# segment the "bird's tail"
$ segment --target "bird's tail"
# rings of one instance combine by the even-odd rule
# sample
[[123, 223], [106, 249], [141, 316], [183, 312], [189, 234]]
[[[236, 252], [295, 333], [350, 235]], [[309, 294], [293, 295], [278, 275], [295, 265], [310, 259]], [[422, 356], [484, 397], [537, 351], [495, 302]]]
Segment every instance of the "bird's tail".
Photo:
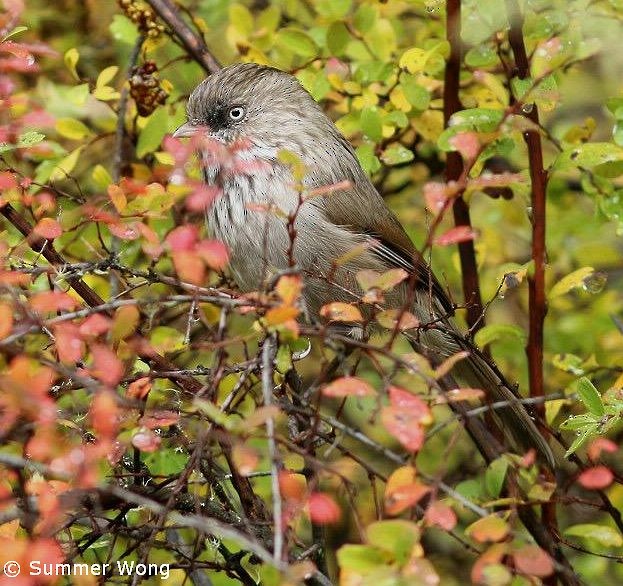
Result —
[[415, 350], [429, 358], [433, 364], [437, 365], [450, 356], [462, 351], [469, 352], [468, 356], [454, 365], [448, 376], [442, 378], [439, 382], [444, 390], [464, 387], [484, 390], [489, 404], [503, 403], [503, 405], [493, 405], [491, 411], [497, 425], [502, 431], [511, 451], [522, 454], [531, 449], [535, 450], [539, 461], [554, 471], [557, 465], [552, 450], [523, 404], [520, 396], [513, 386], [508, 382], [491, 359], [483, 354], [473, 343], [460, 334], [448, 319], [436, 320], [440, 326], [414, 335], [407, 333], [407, 337]]

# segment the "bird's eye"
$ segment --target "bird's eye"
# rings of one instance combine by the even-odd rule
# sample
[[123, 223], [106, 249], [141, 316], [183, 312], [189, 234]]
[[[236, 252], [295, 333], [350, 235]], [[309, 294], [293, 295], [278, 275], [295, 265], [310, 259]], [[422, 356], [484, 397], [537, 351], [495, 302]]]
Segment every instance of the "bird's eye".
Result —
[[243, 118], [245, 111], [243, 110], [245, 109], [240, 106], [234, 106], [236, 107], [232, 107], [229, 111], [229, 118], [233, 121], [239, 121]]

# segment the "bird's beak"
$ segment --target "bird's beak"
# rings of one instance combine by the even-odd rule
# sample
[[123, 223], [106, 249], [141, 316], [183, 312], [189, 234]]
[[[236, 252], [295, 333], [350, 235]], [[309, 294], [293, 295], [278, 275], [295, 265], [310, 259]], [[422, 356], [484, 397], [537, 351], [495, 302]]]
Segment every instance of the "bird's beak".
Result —
[[172, 136], [175, 138], [185, 138], [190, 137], [196, 134], [199, 129], [200, 128], [190, 122], [186, 122], [179, 127], [173, 132]]

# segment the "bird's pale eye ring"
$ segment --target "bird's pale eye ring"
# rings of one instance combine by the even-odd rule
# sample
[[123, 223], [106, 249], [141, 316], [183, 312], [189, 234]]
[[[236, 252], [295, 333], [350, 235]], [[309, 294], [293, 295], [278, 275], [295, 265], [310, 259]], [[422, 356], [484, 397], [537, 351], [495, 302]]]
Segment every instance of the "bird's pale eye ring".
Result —
[[230, 119], [235, 122], [237, 122], [241, 120], [244, 116], [245, 112], [244, 108], [240, 106], [235, 106], [230, 109], [228, 114]]

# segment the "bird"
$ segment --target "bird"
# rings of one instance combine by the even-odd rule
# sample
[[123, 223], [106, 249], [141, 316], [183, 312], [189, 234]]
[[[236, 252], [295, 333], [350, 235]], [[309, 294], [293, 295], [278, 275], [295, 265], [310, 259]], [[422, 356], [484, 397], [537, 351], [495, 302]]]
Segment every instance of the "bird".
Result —
[[[467, 356], [455, 364], [450, 373], [439, 381], [444, 391], [462, 387], [482, 389], [488, 402], [504, 402], [505, 407], [492, 410], [510, 448], [520, 455], [533, 448], [540, 462], [554, 471], [556, 463], [550, 447], [525, 408], [514, 385], [509, 383], [492, 360], [461, 332], [454, 320], [454, 306], [429, 266], [358, 161], [354, 148], [320, 106], [292, 74], [273, 67], [254, 63], [239, 63], [222, 68], [205, 79], [191, 92], [187, 104], [187, 121], [173, 133], [174, 138], [203, 137], [197, 149], [205, 182], [222, 192], [206, 210], [207, 226], [213, 237], [228, 245], [232, 275], [241, 291], [258, 291], [294, 265], [303, 277], [303, 312], [312, 323], [322, 322], [322, 308], [332, 302], [356, 303], [364, 295], [356, 276], [363, 270], [383, 274], [392, 269], [402, 269], [411, 276], [384, 295], [385, 307], [410, 310], [420, 325], [404, 333], [414, 349], [436, 366], [462, 351]], [[494, 434], [468, 416], [464, 423], [481, 451], [491, 460], [496, 455], [488, 449]], [[342, 324], [342, 333], [356, 339], [369, 335], [358, 323]]]

